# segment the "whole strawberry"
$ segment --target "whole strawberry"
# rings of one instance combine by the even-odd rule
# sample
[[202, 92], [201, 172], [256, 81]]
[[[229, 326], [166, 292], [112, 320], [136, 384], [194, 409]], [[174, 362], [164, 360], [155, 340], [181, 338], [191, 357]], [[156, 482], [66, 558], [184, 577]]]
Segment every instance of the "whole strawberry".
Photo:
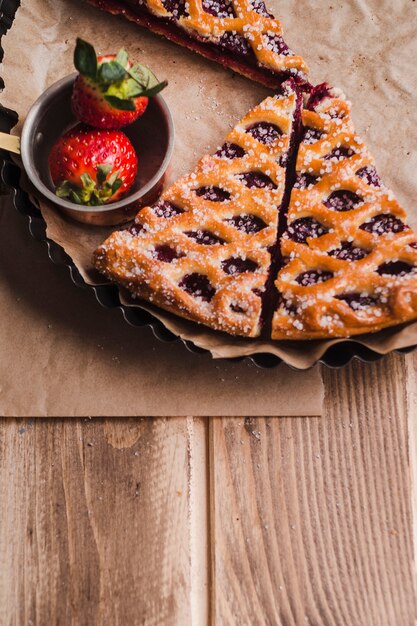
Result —
[[166, 81], [160, 83], [152, 72], [145, 66], [138, 64], [133, 64], [129, 61], [127, 51], [122, 49], [115, 55], [97, 56], [92, 45], [78, 38], [74, 54], [74, 64], [79, 73], [74, 84], [72, 99], [72, 106], [73, 112], [77, 119], [96, 128], [107, 129], [116, 129], [121, 128], [131, 123], [144, 113], [148, 103], [148, 98], [154, 96], [167, 85]]
[[81, 124], [73, 128], [61, 137], [54, 145], [49, 156], [49, 164], [51, 176], [56, 189], [56, 194], [61, 198], [65, 198], [75, 203], [84, 205], [95, 206], [115, 201], [132, 187], [136, 177], [138, 162], [135, 151], [129, 139], [123, 132], [118, 130], [107, 131], [92, 129]]

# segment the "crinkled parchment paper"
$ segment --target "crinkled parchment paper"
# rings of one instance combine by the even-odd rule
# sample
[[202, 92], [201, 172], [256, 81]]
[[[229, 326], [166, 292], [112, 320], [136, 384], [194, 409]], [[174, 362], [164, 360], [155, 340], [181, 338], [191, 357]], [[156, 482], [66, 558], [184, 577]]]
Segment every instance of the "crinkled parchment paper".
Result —
[[[151, 66], [160, 79], [167, 78], [170, 86], [163, 94], [173, 114], [176, 130], [176, 142], [168, 182], [189, 171], [204, 153], [213, 151], [236, 121], [269, 93], [266, 89], [154, 35], [121, 18], [102, 13], [79, 0], [23, 0], [14, 24], [4, 41], [5, 55], [1, 73], [7, 87], [2, 95], [2, 104], [19, 112], [18, 133], [29, 107], [45, 88], [72, 70], [72, 54], [76, 35], [92, 40], [98, 50], [104, 52], [126, 46], [133, 57]], [[269, 6], [283, 23], [286, 39], [294, 50], [304, 55], [310, 67], [312, 82], [328, 81], [342, 88], [353, 102], [353, 115], [358, 131], [366, 140], [377, 161], [379, 172], [409, 212], [411, 224], [416, 225], [417, 157], [415, 150], [417, 113], [414, 105], [417, 85], [414, 61], [417, 56], [417, 12], [415, 2], [400, 0], [394, 3], [377, 0], [355, 0], [348, 3], [314, 0], [308, 3], [271, 0]], [[195, 380], [188, 391], [175, 392], [178, 379], [166, 387], [173, 399], [172, 406], [178, 401], [182, 413], [206, 414], [210, 412], [191, 400], [191, 387], [197, 397], [202, 391], [217, 404], [211, 413], [315, 414], [320, 412], [321, 389], [317, 371], [294, 374], [281, 367], [271, 372], [260, 372], [248, 363], [227, 364], [187, 354], [180, 345], [162, 346], [147, 333], [123, 327], [123, 331], [136, 346], [138, 353], [134, 360], [129, 347], [129, 373], [123, 372], [128, 387], [135, 372], [140, 379], [148, 367], [143, 365], [149, 358], [149, 345], [160, 354], [154, 361], [172, 371], [181, 363], [184, 373], [202, 371], [201, 389]], [[324, 352], [327, 345], [336, 342], [277, 342], [239, 339], [211, 331], [144, 304], [155, 315], [173, 332], [211, 351], [214, 357], [241, 356], [256, 352], [272, 352], [296, 367], [307, 368]], [[48, 226], [48, 235], [63, 247], [72, 258], [88, 283], [101, 282], [91, 265], [91, 252], [109, 231], [78, 225], [62, 217], [41, 201], [41, 209]], [[404, 328], [391, 330], [361, 338], [362, 343], [381, 353], [417, 343], [417, 323]], [[151, 403], [137, 399], [128, 410], [128, 399], [123, 406], [123, 414], [165, 413], [165, 409], [153, 411], [162, 401], [154, 395]], [[219, 390], [230, 386], [235, 373], [223, 383], [216, 373], [238, 368], [237, 385], [228, 393], [218, 395]], [[304, 375], [302, 399], [289, 392], [292, 382]], [[121, 378], [111, 367], [103, 379], [115, 389]], [[249, 385], [250, 392], [239, 375], [250, 370], [248, 380], [253, 380], [256, 370], [256, 385]], [[108, 313], [95, 310], [96, 320]], [[91, 359], [101, 364], [100, 354]], [[170, 350], [176, 356], [170, 361]]]
[[[319, 371], [295, 372], [283, 366], [270, 370], [261, 370], [250, 362], [214, 361], [210, 356], [190, 354], [181, 342], [165, 344], [155, 338], [150, 329], [135, 329], [127, 325], [121, 315], [98, 306], [92, 291], [76, 289], [69, 279], [66, 268], [53, 265], [40, 245], [31, 239], [25, 222], [8, 202], [0, 206], [0, 414], [17, 416], [140, 415], [166, 416], [185, 415], [320, 415], [322, 408], [323, 391]], [[214, 145], [205, 136], [212, 123], [222, 135], [233, 120], [232, 112], [225, 118], [218, 114], [228, 102], [219, 100], [215, 87], [220, 88], [224, 76], [220, 68], [212, 68], [211, 89], [206, 89], [201, 76], [196, 84], [187, 79], [189, 54], [175, 59], [175, 45], [169, 55], [164, 42], [147, 34], [142, 41], [132, 26], [121, 20], [112, 20], [91, 8], [75, 2], [30, 0], [22, 3], [11, 31], [3, 41], [5, 52], [1, 73], [8, 87], [2, 95], [2, 104], [18, 111], [21, 124], [30, 105], [47, 86], [72, 70], [72, 52], [76, 33], [91, 40], [104, 51], [126, 45], [133, 55], [147, 62], [170, 80], [169, 104], [177, 121], [177, 140], [171, 178], [191, 167], [201, 153]], [[63, 246], [74, 259], [88, 282], [100, 278], [91, 272], [90, 253], [108, 232], [66, 221], [46, 205], [41, 205], [50, 236]], [[254, 95], [248, 94], [243, 107], [248, 108], [267, 92], [259, 88]], [[297, 393], [301, 382], [304, 394]]]

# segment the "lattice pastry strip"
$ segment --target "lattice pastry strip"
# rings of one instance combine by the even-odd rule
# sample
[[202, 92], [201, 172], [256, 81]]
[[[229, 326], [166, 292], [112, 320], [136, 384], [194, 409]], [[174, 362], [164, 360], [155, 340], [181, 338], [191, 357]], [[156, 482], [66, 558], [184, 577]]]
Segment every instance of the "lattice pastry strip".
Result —
[[[113, 13], [120, 13], [148, 28], [219, 62], [266, 84], [277, 84], [290, 75], [303, 82], [308, 71], [308, 67], [302, 57], [293, 53], [285, 43], [281, 24], [266, 8], [263, 0], [89, 0], [93, 4]], [[265, 70], [264, 74], [255, 72], [257, 68]]]
[[278, 339], [298, 339], [344, 337], [377, 330], [417, 318], [417, 246], [415, 233], [405, 223], [406, 215], [389, 190], [380, 181], [371, 156], [360, 138], [356, 135], [350, 116], [350, 108], [342, 93], [322, 84], [314, 90], [302, 114], [304, 131], [297, 158], [297, 177], [289, 205], [287, 230], [281, 242], [281, 251], [286, 263], [279, 273], [275, 284], [280, 294], [280, 302], [273, 319], [272, 337]]
[[147, 299], [176, 314], [233, 334], [256, 337], [260, 332], [263, 296], [271, 262], [270, 249], [276, 243], [278, 214], [285, 187], [285, 165], [291, 145], [292, 123], [299, 99], [290, 82], [279, 96], [269, 97], [247, 114], [228, 135], [225, 142], [215, 155], [203, 157], [192, 174], [181, 179], [165, 191], [157, 205], [140, 210], [131, 228], [113, 233], [95, 252], [94, 261], [97, 268], [109, 277], [125, 287], [134, 295]]

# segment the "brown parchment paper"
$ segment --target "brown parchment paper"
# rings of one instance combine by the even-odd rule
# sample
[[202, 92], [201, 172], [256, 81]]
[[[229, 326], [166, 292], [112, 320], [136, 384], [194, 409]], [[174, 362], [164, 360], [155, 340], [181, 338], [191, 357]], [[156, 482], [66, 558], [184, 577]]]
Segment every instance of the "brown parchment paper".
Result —
[[[236, 363], [214, 360], [208, 355], [190, 354], [181, 342], [165, 344], [156, 339], [149, 328], [135, 329], [127, 325], [120, 313], [99, 307], [91, 290], [76, 289], [69, 279], [67, 268], [52, 265], [41, 245], [31, 239], [26, 224], [8, 201], [0, 205], [0, 415], [19, 416], [95, 416], [272, 415], [320, 415], [322, 410], [323, 388], [318, 369], [299, 373], [282, 366], [272, 370], [261, 370], [248, 361]], [[23, 2], [12, 29], [3, 43], [7, 49], [0, 72], [8, 86], [1, 100], [19, 112], [21, 122], [34, 99], [53, 81], [71, 70], [71, 56], [76, 32], [100, 44], [103, 50], [126, 45], [136, 54], [143, 56], [133, 30], [123, 22], [114, 29], [105, 17], [76, 2], [32, 0]], [[107, 233], [63, 220], [45, 205], [42, 209], [48, 225], [48, 234], [67, 249], [88, 281], [95, 278], [90, 272], [90, 252]], [[175, 175], [195, 161], [202, 141], [206, 150], [210, 147], [204, 137], [206, 121], [199, 130], [198, 96], [202, 83], [192, 88], [196, 111], [183, 109], [183, 113], [190, 122], [190, 133], [184, 128], [178, 132]], [[186, 59], [172, 95], [176, 115], [180, 117], [182, 103], [175, 94], [186, 81]], [[176, 64], [175, 58], [168, 62], [163, 45], [157, 59], [161, 74], [167, 75], [166, 68]], [[216, 119], [215, 94], [207, 93], [210, 110]], [[162, 44], [155, 39], [154, 50]], [[303, 384], [303, 394], [299, 393], [299, 384]]]
[[[9, 202], [2, 202], [0, 209], [0, 416], [137, 416], [234, 415], [320, 415], [322, 407], [323, 394], [319, 371], [295, 372], [284, 366], [271, 370], [261, 370], [248, 361], [237, 363], [215, 361], [208, 355], [190, 354], [181, 342], [163, 344], [155, 338], [149, 328], [135, 329], [127, 324], [120, 313], [99, 307], [92, 291], [75, 287], [69, 278], [67, 268], [52, 264], [47, 255], [45, 247], [31, 238], [26, 223]], [[304, 393], [299, 393], [300, 383]]]
[[[76, 34], [91, 40], [101, 52], [116, 49], [122, 45], [128, 47], [131, 54], [152, 67], [160, 78], [168, 78], [169, 86], [164, 95], [172, 111], [176, 128], [176, 143], [170, 174], [171, 181], [190, 170], [202, 153], [216, 149], [229, 129], [246, 111], [269, 93], [266, 89], [138, 27], [124, 19], [103, 13], [78, 0], [32, 0], [21, 3], [15, 25], [5, 41], [5, 59], [2, 72], [6, 85], [2, 103], [18, 111], [22, 121], [33, 100], [51, 83], [72, 70], [72, 52]], [[271, 0], [268, 5], [283, 23], [287, 41], [294, 50], [304, 55], [310, 66], [312, 82], [328, 81], [342, 88], [354, 104], [353, 116], [358, 130], [376, 156], [379, 171], [409, 212], [411, 224], [417, 224], [417, 213], [415, 209], [417, 157], [414, 148], [416, 137], [416, 113], [414, 103], [417, 90], [417, 78], [413, 63], [417, 53], [417, 35], [416, 5], [408, 0], [397, 0], [393, 3], [379, 0], [353, 0], [348, 3], [315, 0], [300, 4], [289, 0]], [[172, 331], [211, 351], [214, 357], [227, 357], [267, 351], [278, 355], [288, 363], [300, 368], [307, 368], [335, 341], [295, 342], [275, 342], [233, 338], [174, 317], [148, 305], [144, 305]], [[107, 232], [76, 225], [65, 219], [42, 202], [41, 208], [48, 225], [48, 235], [63, 246], [74, 260], [87, 282], [99, 281], [91, 266], [90, 253]], [[362, 343], [381, 353], [417, 343], [417, 323], [404, 328], [390, 330], [360, 338]]]

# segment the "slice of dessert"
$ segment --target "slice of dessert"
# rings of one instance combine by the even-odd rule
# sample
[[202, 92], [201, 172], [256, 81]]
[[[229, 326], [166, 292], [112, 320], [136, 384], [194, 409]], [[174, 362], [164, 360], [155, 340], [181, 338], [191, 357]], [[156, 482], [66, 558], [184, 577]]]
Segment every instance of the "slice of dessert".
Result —
[[267, 10], [263, 0], [88, 0], [91, 4], [114, 14], [121, 14], [140, 25], [242, 74], [267, 86], [275, 88], [291, 75], [299, 83], [306, 83], [307, 66], [302, 57], [294, 54], [289, 48], [283, 38], [281, 23]]
[[253, 337], [259, 335], [272, 252], [276, 244], [278, 215], [285, 189], [287, 161], [294, 147], [292, 141], [300, 114], [301, 99], [290, 80], [283, 87], [283, 93], [266, 99], [248, 113], [227, 136], [225, 142], [215, 155], [203, 157], [192, 174], [181, 179], [166, 191], [156, 205], [141, 209], [130, 228], [114, 232], [94, 253], [94, 264], [106, 276], [128, 289], [131, 294], [148, 300], [181, 316], [233, 334]]
[[390, 191], [380, 181], [372, 158], [361, 139], [356, 135], [350, 116], [350, 106], [341, 92], [324, 84], [313, 90], [302, 112], [302, 137], [296, 162], [296, 180], [291, 195], [286, 232], [280, 242], [284, 264], [275, 283], [280, 295], [279, 305], [273, 317], [272, 337], [276, 339], [305, 339], [349, 336], [374, 331], [417, 318], [417, 236], [406, 223], [406, 215]]

